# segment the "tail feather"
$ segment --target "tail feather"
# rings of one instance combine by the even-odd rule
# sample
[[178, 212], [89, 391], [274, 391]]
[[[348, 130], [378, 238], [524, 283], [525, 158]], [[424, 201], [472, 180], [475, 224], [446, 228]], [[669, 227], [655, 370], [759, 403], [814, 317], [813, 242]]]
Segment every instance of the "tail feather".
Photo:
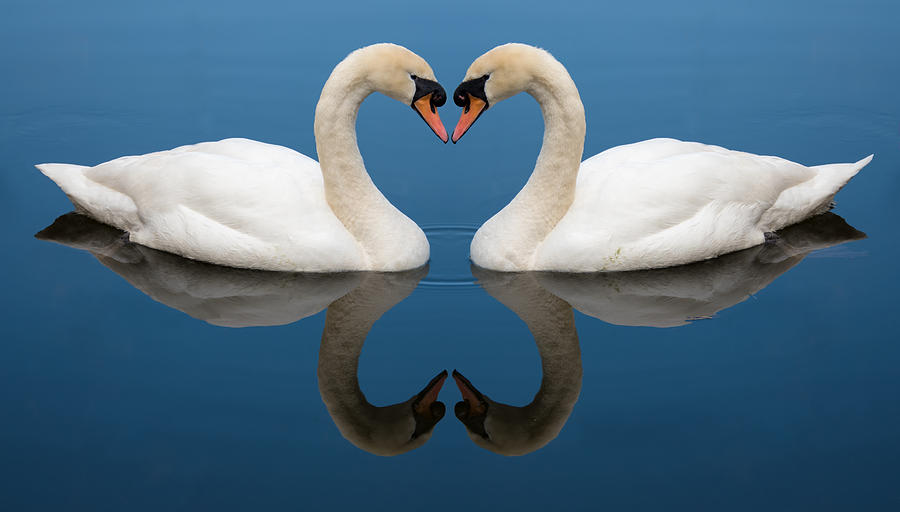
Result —
[[875, 154], [872, 154], [854, 163], [829, 164], [813, 167], [819, 171], [819, 176], [815, 179], [821, 184], [820, 187], [824, 188], [826, 198], [816, 209], [813, 214], [817, 215], [829, 211], [835, 207], [834, 197], [861, 169], [871, 162]]
[[41, 172], [55, 182], [63, 191], [75, 207], [76, 212], [85, 214], [103, 223], [128, 231], [132, 231], [138, 227], [139, 223], [136, 205], [130, 197], [110, 187], [99, 184], [88, 177], [85, 173], [91, 167], [69, 164], [50, 163], [35, 165]]
[[68, 177], [67, 175], [76, 171], [82, 170], [88, 168], [85, 166], [71, 164], [49, 163], [35, 165], [35, 167], [52, 180], [57, 183], [61, 180], [65, 181]]
[[854, 163], [827, 164], [813, 167], [822, 174], [828, 176], [831, 183], [835, 186], [834, 193], [836, 193], [854, 176], [864, 167], [870, 163], [874, 156], [874, 153]]
[[854, 176], [871, 161], [874, 155], [870, 155], [854, 163], [831, 164], [809, 167], [817, 173], [810, 179], [783, 191], [774, 204], [763, 216], [759, 224], [763, 231], [776, 231], [806, 219], [829, 211], [834, 205], [833, 201], [835, 196], [847, 183]]
[[46, 163], [36, 165], [36, 168], [53, 181], [59, 186], [77, 208], [80, 208], [78, 198], [83, 195], [83, 189], [85, 188], [83, 170], [88, 167], [71, 164]]

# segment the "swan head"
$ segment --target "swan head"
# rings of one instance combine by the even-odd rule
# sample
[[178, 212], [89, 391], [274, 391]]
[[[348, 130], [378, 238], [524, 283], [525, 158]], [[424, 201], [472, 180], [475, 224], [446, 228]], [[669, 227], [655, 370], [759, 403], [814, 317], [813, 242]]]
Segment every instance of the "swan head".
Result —
[[524, 408], [510, 406], [492, 400], [480, 392], [458, 371], [454, 370], [452, 374], [464, 400], [455, 403], [454, 412], [456, 417], [465, 427], [470, 438], [477, 446], [500, 455], [515, 456], [527, 454], [544, 446], [550, 440], [533, 442], [534, 435], [529, 431], [536, 418], [526, 418], [527, 414], [523, 415]]
[[359, 49], [350, 54], [336, 69], [349, 68], [350, 74], [339, 73], [349, 81], [361, 76], [371, 89], [412, 107], [445, 144], [448, 140], [447, 132], [436, 110], [446, 102], [446, 92], [437, 81], [434, 72], [425, 60], [405, 47], [389, 43], [379, 43]]
[[430, 439], [437, 424], [445, 416], [445, 405], [437, 400], [442, 386], [448, 375], [446, 370], [436, 376], [419, 392], [406, 401], [382, 407], [377, 407], [364, 401], [361, 392], [342, 396], [323, 396], [333, 420], [343, 436], [358, 448], [378, 456], [395, 456], [421, 447]]
[[494, 48], [476, 59], [470, 66], [462, 82], [456, 89], [453, 96], [454, 103], [464, 110], [450, 140], [456, 143], [483, 113], [491, 106], [521, 92], [531, 90], [535, 83], [542, 81], [544, 77], [553, 75], [569, 77], [564, 67], [545, 50], [521, 43], [509, 43]]
[[512, 406], [494, 401], [477, 390], [462, 374], [454, 369], [453, 376], [463, 397], [462, 401], [455, 404], [454, 412], [458, 420], [463, 423], [471, 440], [479, 447], [504, 456], [521, 456], [540, 449], [556, 438], [566, 422], [574, 404], [574, 399], [554, 400], [547, 404], [536, 404], [538, 397], [530, 404], [522, 407]]
[[421, 447], [430, 439], [437, 424], [445, 415], [445, 405], [437, 400], [442, 386], [448, 375], [446, 369], [430, 381], [421, 391], [405, 402], [382, 408], [376, 415], [379, 420], [372, 424], [368, 435], [357, 437], [351, 440], [357, 447], [374, 454], [384, 456], [392, 456], [404, 453]]

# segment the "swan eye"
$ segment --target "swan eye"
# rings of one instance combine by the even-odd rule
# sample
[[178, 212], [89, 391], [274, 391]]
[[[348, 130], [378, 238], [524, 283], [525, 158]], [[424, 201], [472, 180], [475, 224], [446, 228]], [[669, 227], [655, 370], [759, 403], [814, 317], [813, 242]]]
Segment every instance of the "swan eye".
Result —
[[415, 81], [416, 80], [419, 78], [415, 75], [413, 74], [410, 74], [410, 78]]

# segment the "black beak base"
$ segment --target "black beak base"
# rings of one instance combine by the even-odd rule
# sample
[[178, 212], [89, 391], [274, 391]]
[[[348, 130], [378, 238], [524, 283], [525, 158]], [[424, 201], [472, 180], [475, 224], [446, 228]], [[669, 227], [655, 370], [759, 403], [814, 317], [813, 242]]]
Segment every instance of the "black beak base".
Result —
[[485, 85], [490, 75], [485, 75], [479, 78], [466, 81], [461, 83], [455, 90], [453, 99], [455, 104], [468, 110], [469, 104], [469, 95], [482, 100], [485, 102], [485, 110], [489, 107], [489, 103], [486, 98]]
[[413, 76], [413, 80], [416, 86], [416, 90], [411, 105], [412, 107], [416, 101], [429, 94], [432, 94], [430, 101], [433, 113], [435, 109], [444, 105], [446, 101], [446, 94], [444, 89], [440, 84], [435, 81]]

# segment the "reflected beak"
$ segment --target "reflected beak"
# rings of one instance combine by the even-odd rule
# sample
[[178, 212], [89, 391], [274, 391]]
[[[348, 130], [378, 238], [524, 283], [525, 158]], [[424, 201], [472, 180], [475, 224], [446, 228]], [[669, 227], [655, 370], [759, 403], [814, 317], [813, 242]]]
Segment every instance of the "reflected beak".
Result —
[[433, 93], [429, 93], [414, 102], [412, 106], [419, 114], [433, 131], [444, 143], [448, 143], [448, 135], [444, 126], [440, 119], [432, 99]]
[[468, 97], [462, 114], [455, 128], [452, 136], [452, 140], [454, 144], [464, 135], [485, 109], [488, 103], [470, 94], [467, 94]]
[[[487, 404], [482, 394], [458, 371], [454, 370], [452, 374], [461, 393], [464, 401], [469, 406], [465, 412], [466, 416], [481, 416], [485, 414], [487, 409]], [[459, 407], [457, 407], [457, 417], [460, 413]]]
[[417, 414], [431, 418], [436, 415], [435, 410], [431, 405], [440, 402], [436, 402], [442, 386], [449, 373], [445, 370], [433, 378], [417, 396], [413, 403], [413, 409]]

